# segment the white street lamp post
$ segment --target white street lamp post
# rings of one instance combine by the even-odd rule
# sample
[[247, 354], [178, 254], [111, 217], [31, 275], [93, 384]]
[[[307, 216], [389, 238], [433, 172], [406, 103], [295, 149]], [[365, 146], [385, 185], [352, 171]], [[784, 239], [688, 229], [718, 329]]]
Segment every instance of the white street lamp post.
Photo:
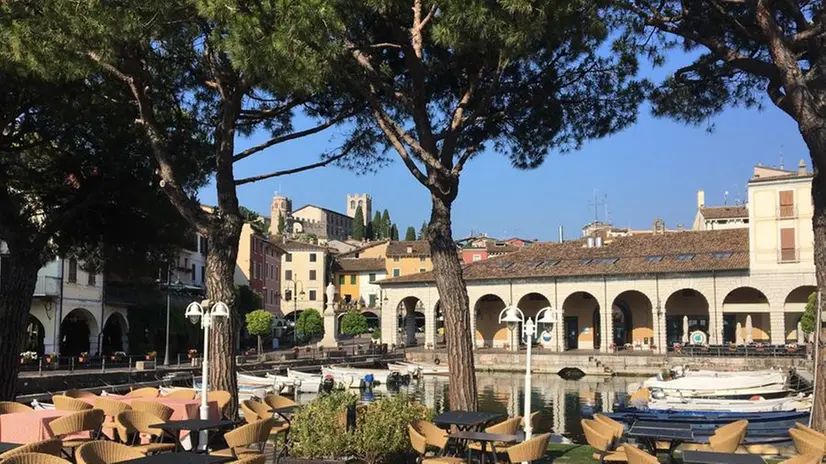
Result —
[[531, 412], [531, 392], [532, 388], [531, 377], [532, 346], [536, 336], [540, 333], [539, 326], [546, 324], [553, 324], [557, 322], [557, 312], [549, 306], [538, 311], [536, 315], [536, 323], [533, 319], [525, 317], [523, 312], [516, 306], [505, 307], [500, 313], [499, 318], [500, 323], [505, 322], [512, 332], [518, 330], [518, 325], [522, 323], [522, 334], [525, 339], [527, 347], [526, 356], [526, 368], [524, 394], [524, 415], [523, 419], [524, 425], [525, 440], [531, 439], [532, 433], [532, 426], [530, 418]]
[[[185, 314], [193, 324], [197, 324], [199, 319], [204, 332], [204, 343], [202, 365], [201, 399], [200, 412], [200, 419], [205, 420], [209, 418], [209, 409], [207, 399], [208, 390], [209, 340], [210, 331], [213, 325], [213, 318], [218, 317], [229, 317], [229, 309], [226, 304], [220, 301], [213, 303], [209, 300], [204, 300], [200, 303], [194, 301], [187, 306]], [[199, 443], [206, 443], [206, 439], [203, 435]]]

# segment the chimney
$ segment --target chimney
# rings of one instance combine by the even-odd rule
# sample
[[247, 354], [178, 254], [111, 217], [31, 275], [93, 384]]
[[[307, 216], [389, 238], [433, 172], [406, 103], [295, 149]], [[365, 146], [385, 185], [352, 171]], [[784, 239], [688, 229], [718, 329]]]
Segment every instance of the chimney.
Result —
[[603, 237], [601, 236], [596, 236], [594, 242], [594, 247], [599, 248], [601, 248], [603, 245]]
[[808, 174], [806, 167], [805, 161], [801, 159], [798, 165], [798, 171], [797, 171], [799, 175], [804, 175]]
[[586, 246], [589, 248], [593, 248], [595, 245], [595, 240], [593, 236], [589, 236], [586, 240]]
[[562, 225], [560, 225], [558, 229], [559, 243], [563, 243], [564, 241], [564, 230]]
[[698, 190], [697, 194], [697, 198], [698, 208], [705, 208], [704, 191], [702, 190]]

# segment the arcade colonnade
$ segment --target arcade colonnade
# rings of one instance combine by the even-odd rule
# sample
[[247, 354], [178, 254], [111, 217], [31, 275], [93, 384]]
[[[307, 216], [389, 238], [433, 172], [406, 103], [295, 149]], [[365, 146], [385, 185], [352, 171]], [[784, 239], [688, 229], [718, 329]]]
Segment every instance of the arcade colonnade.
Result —
[[89, 307], [67, 299], [62, 310], [50, 308], [38, 300], [34, 301], [28, 317], [27, 332], [28, 336], [24, 350], [47, 354], [59, 352], [63, 356], [75, 356], [83, 352], [93, 355], [99, 351], [105, 354], [121, 351], [128, 352], [128, 335], [129, 329], [126, 308], [105, 306]]
[[[746, 271], [719, 271], [705, 273], [629, 275], [498, 280], [475, 280], [467, 282], [475, 347], [516, 348], [520, 342], [498, 319], [499, 312], [508, 304], [515, 304], [529, 317], [534, 317], [539, 310], [548, 306], [561, 309], [559, 322], [539, 337], [544, 349], [559, 351], [575, 349], [611, 351], [618, 346], [664, 352], [666, 346], [682, 342], [684, 323], [688, 323], [689, 333], [696, 334], [710, 344], [724, 344], [736, 341], [736, 326], [745, 328], [749, 318], [752, 326], [752, 338], [755, 343], [784, 344], [797, 342], [797, 323], [804, 310], [808, 297], [816, 288], [814, 273], [750, 274]], [[420, 313], [424, 315], [424, 348], [436, 347], [441, 319], [438, 294], [434, 282], [418, 283], [383, 283], [387, 299], [381, 310], [382, 343], [414, 343], [417, 328], [413, 317], [399, 317]]]

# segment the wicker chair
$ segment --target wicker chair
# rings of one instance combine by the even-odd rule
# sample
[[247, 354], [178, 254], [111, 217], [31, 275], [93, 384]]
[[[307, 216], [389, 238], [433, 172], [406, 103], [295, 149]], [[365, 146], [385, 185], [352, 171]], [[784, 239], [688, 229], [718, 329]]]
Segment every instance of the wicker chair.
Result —
[[215, 401], [217, 403], [220, 413], [222, 417], [227, 418], [227, 409], [231, 401], [232, 396], [229, 392], [221, 390], [214, 391], [209, 391], [207, 394], [207, 402]]
[[159, 395], [159, 390], [154, 387], [142, 387], [144, 388], [139, 388], [131, 391], [124, 396], [134, 398], [138, 397], [143, 398], [157, 398]]
[[21, 403], [14, 402], [8, 401], [0, 401], [0, 415], [5, 414], [25, 412], [30, 412], [35, 410], [28, 406]]
[[624, 450], [615, 450], [615, 440], [610, 429], [594, 420], [582, 419], [581, 423], [588, 445], [596, 449], [599, 453], [594, 453], [593, 457], [600, 462], [626, 462], [627, 458]]
[[167, 394], [162, 396], [162, 398], [181, 399], [187, 400], [191, 400], [195, 399], [196, 391], [189, 389], [177, 389], [172, 391]]
[[[534, 433], [537, 430], [540, 422], [541, 416], [541, 411], [536, 411], [530, 414], [530, 418], [531, 428]], [[523, 416], [521, 421], [520, 426], [524, 428], [525, 424], [525, 419]]]
[[266, 456], [262, 454], [263, 455], [252, 455], [248, 457], [231, 462], [230, 464], [266, 464]]
[[86, 411], [82, 411], [58, 418], [52, 421], [49, 426], [54, 436], [61, 437], [80, 432], [90, 432], [90, 438], [79, 438], [61, 441], [64, 455], [70, 460], [73, 455], [73, 450], [79, 446], [93, 440], [95, 435], [103, 422], [105, 417], [103, 411], [99, 409], [91, 409]]
[[287, 398], [280, 395], [274, 393], [270, 393], [263, 398], [263, 402], [272, 409], [275, 409], [285, 407], [296, 406], [297, 403]]
[[621, 438], [625, 431], [623, 424], [602, 414], [595, 414], [594, 419], [604, 425], [612, 431], [612, 435], [616, 441]]
[[226, 433], [224, 438], [229, 448], [212, 452], [211, 455], [222, 456], [231, 456], [237, 458], [242, 458], [260, 455], [264, 452], [265, 446], [271, 431], [276, 422], [274, 418], [268, 418], [244, 425]]
[[642, 387], [630, 395], [629, 399], [629, 403], [635, 400], [639, 400], [648, 401], [650, 398], [650, 390], [646, 387]]
[[3, 460], [3, 464], [69, 464], [71, 462], [52, 455], [40, 453], [25, 453], [23, 454], [19, 454]]
[[[800, 423], [796, 423], [794, 429], [804, 434], [809, 437], [810, 446], [814, 446], [819, 452], [826, 453], [826, 435], [811, 428], [805, 425]], [[799, 454], [807, 454], [803, 452], [798, 449]]]
[[[495, 434], [512, 435], [516, 434], [522, 422], [522, 416], [517, 416], [512, 418], [509, 418], [497, 424], [485, 428], [485, 432]], [[502, 442], [496, 442], [492, 444], [494, 445], [497, 451], [503, 451], [510, 447], [510, 445]], [[474, 442], [467, 447], [475, 451], [481, 451], [482, 447], [480, 443]], [[493, 450], [493, 447], [488, 448]]]
[[783, 461], [778, 464], [819, 464], [822, 462], [823, 456], [822, 454], [805, 454], [803, 455], [799, 455]]
[[729, 453], [734, 453], [740, 445], [745, 435], [748, 424], [748, 420], [739, 420], [717, 428], [714, 433], [709, 439], [708, 444], [698, 448], [706, 451]]
[[551, 436], [550, 432], [533, 437], [522, 443], [511, 446], [507, 450], [509, 461], [513, 463], [522, 462], [530, 462], [541, 459], [545, 456]]
[[651, 455], [640, 449], [632, 445], [626, 444], [622, 446], [622, 448], [627, 456], [628, 464], [659, 464], [658, 460], [655, 456]]
[[169, 421], [174, 413], [174, 409], [170, 407], [160, 403], [149, 401], [144, 401], [136, 400], [131, 403], [131, 408], [136, 411], [148, 412], [159, 418], [164, 422]]
[[245, 421], [249, 424], [264, 419], [270, 418], [274, 415], [269, 407], [261, 402], [253, 400], [245, 400], [241, 402], [241, 409], [244, 415]]
[[463, 459], [458, 457], [433, 457], [429, 458], [425, 457], [427, 451], [428, 441], [424, 435], [420, 433], [412, 423], [408, 425], [408, 432], [412, 448], [422, 457], [417, 461], [421, 464], [458, 464], [467, 462]]
[[806, 431], [797, 428], [788, 429], [796, 450], [800, 455], [814, 454], [822, 457], [825, 453], [824, 448], [824, 442], [819, 440], [817, 436]]
[[[133, 410], [122, 412], [117, 415], [116, 420], [120, 431], [126, 439], [125, 440], [129, 446], [143, 453], [156, 453], [166, 451], [173, 451], [177, 446], [173, 443], [163, 443], [164, 432], [160, 429], [156, 428], [151, 428], [148, 426], [165, 422], [165, 421], [149, 412]], [[150, 443], [142, 444], [140, 442], [141, 435], [146, 435], [150, 437]]]
[[145, 458], [145, 454], [138, 450], [123, 444], [107, 441], [95, 441], [80, 446], [76, 451], [76, 464], [111, 464], [133, 459]]
[[448, 432], [427, 421], [417, 419], [412, 421], [410, 425], [414, 428], [417, 433], [425, 437], [427, 445], [437, 448], [441, 451], [445, 449], [448, 443]]
[[1, 454], [0, 455], [0, 460], [4, 461], [8, 458], [19, 454], [32, 453], [36, 453], [47, 454], [60, 457], [62, 449], [62, 443], [60, 439], [56, 438], [52, 438], [47, 440], [26, 444]]
[[52, 397], [55, 409], [65, 411], [83, 411], [90, 410], [94, 407], [90, 403], [63, 395], [55, 395]]
[[120, 401], [104, 397], [100, 397], [95, 400], [95, 408], [104, 411], [105, 419], [101, 426], [102, 430], [109, 430], [113, 438], [119, 441], [125, 439], [125, 437], [120, 437], [118, 431], [118, 427], [115, 419], [118, 414], [132, 409], [130, 405]]
[[77, 399], [82, 398], [95, 398], [98, 396], [91, 392], [82, 390], [72, 389], [64, 392], [64, 396]]

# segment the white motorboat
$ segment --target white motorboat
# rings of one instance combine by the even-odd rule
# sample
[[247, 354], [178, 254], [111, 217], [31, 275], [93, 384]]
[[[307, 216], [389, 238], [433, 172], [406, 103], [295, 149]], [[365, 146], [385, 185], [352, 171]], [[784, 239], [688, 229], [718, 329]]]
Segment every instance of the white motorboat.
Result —
[[286, 394], [293, 394], [296, 390], [297, 385], [301, 383], [297, 379], [286, 376], [278, 375], [267, 373], [265, 376], [273, 381], [274, 389], [275, 392]]
[[685, 376], [667, 379], [660, 375], [646, 380], [642, 386], [651, 389], [651, 396], [656, 399], [671, 397], [680, 398], [742, 398], [746, 399], [757, 396], [768, 398], [787, 396], [790, 392], [786, 385], [787, 378], [783, 373], [774, 371], [762, 372], [721, 373], [709, 371], [706, 375], [697, 373]]
[[411, 365], [407, 364], [395, 363], [387, 363], [388, 370], [395, 372], [398, 372], [402, 375], [409, 375], [412, 377], [417, 377], [420, 375], [420, 371], [418, 367]]
[[424, 363], [404, 362], [401, 361], [396, 364], [402, 365], [406, 365], [413, 368], [418, 370], [423, 375], [448, 375], [449, 371], [448, 367], [444, 365], [428, 364]]
[[341, 366], [330, 366], [322, 368], [322, 373], [333, 375], [334, 379], [343, 379], [346, 377], [352, 377], [355, 388], [369, 375], [373, 375], [373, 381], [377, 384], [388, 384], [389, 379], [396, 375], [401, 375], [403, 374], [387, 369], [354, 368]]
[[240, 371], [237, 375], [237, 382], [239, 386], [255, 387], [260, 388], [267, 388], [274, 389], [274, 383], [273, 379], [266, 377], [260, 377], [248, 374], [240, 373]]
[[647, 407], [651, 410], [667, 410], [737, 412], [760, 412], [783, 411], [811, 411], [812, 403], [811, 397], [800, 394], [793, 397], [789, 397], [769, 399], [742, 400], [732, 399], [715, 399], [699, 398], [683, 399], [675, 398], [653, 399], [649, 401]]
[[293, 380], [296, 391], [303, 393], [313, 393], [318, 392], [323, 380], [323, 376], [320, 374], [307, 373], [290, 369], [287, 372], [287, 377]]

